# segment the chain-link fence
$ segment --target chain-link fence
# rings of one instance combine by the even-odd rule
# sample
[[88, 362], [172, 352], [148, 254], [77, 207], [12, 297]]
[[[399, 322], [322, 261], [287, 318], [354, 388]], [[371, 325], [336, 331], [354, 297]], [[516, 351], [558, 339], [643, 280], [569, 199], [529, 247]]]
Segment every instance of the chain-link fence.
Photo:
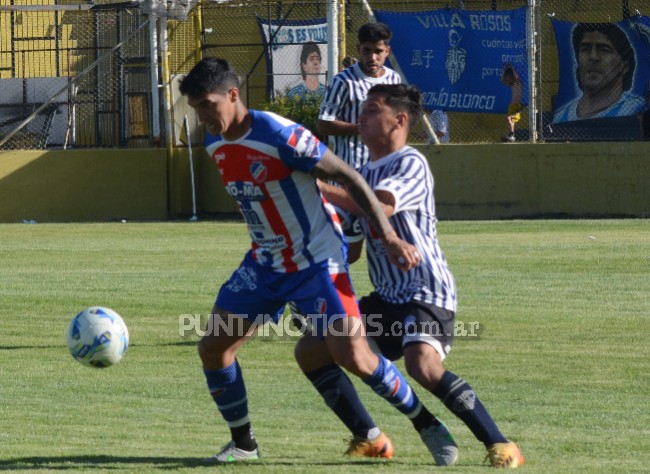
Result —
[[41, 148], [149, 146], [152, 142], [152, 89], [151, 85], [148, 19], [130, 4], [90, 5], [32, 5], [0, 11], [0, 137], [4, 142], [2, 149]]
[[[508, 135], [507, 117], [514, 102], [523, 105], [515, 130], [515, 141], [636, 140], [642, 138], [640, 114], [645, 107], [650, 77], [650, 2], [646, 0], [517, 0], [393, 1], [371, 0], [258, 1], [202, 0], [199, 4], [183, 0], [107, 3], [65, 0], [27, 0], [18, 6], [14, 0], [0, 0], [0, 149], [175, 146], [180, 144], [184, 121], [193, 117], [177, 94], [177, 81], [202, 56], [220, 56], [229, 60], [241, 75], [243, 96], [248, 106], [285, 111], [313, 126], [318, 100], [299, 100], [288, 105], [282, 98], [307, 90], [319, 93], [340, 67], [344, 56], [357, 56], [357, 30], [366, 21], [386, 21], [394, 31], [392, 65], [423, 90], [426, 108], [444, 113], [448, 117], [450, 143], [494, 143]], [[573, 31], [586, 29], [585, 38], [599, 37], [604, 24], [620, 29], [632, 48], [632, 57], [620, 38], [605, 52], [600, 41], [574, 47]], [[309, 51], [320, 55], [317, 72], [305, 70]], [[418, 127], [410, 137], [413, 142], [429, 141], [424, 127]], [[590, 65], [582, 66], [580, 51], [594, 44]], [[518, 86], [514, 87], [504, 76], [511, 66]], [[597, 69], [607, 58], [620, 62]], [[336, 51], [339, 61], [333, 65], [327, 60]], [[336, 20], [328, 16], [334, 4], [338, 13]], [[610, 95], [599, 90], [610, 83]], [[318, 79], [308, 85], [307, 75]]]

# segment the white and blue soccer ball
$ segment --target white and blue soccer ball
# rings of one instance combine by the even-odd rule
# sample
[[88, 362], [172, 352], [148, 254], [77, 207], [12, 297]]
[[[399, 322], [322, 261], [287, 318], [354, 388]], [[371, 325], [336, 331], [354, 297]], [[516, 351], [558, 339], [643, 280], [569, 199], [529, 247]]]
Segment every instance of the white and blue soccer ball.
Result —
[[85, 366], [100, 368], [109, 367], [119, 362], [127, 351], [129, 340], [128, 328], [120, 315], [110, 308], [96, 306], [87, 308], [76, 315], [69, 324], [66, 333], [67, 345], [73, 358]]

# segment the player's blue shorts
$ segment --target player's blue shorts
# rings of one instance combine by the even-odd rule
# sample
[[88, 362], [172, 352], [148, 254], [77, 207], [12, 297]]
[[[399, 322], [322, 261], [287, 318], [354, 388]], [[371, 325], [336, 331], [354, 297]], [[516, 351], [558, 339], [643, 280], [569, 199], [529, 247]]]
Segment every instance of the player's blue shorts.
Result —
[[252, 322], [261, 323], [272, 321], [277, 323], [283, 312], [286, 303], [293, 301], [306, 317], [325, 317], [328, 326], [333, 320], [348, 316], [359, 317], [359, 311], [356, 297], [347, 271], [339, 272], [347, 267], [344, 262], [326, 262], [300, 271], [285, 273], [275, 272], [260, 265], [253, 259], [250, 250], [239, 267], [221, 288], [216, 299], [216, 305], [220, 308], [245, 318]]

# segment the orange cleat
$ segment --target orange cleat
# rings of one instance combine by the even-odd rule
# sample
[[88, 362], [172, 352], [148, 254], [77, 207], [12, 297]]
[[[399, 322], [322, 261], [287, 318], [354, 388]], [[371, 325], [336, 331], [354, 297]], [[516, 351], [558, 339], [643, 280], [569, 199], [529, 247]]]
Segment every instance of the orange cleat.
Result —
[[393, 457], [393, 448], [391, 440], [382, 432], [380, 435], [373, 439], [368, 439], [355, 437], [350, 440], [348, 448], [345, 453], [345, 455], [356, 457], [384, 458], [389, 459]]
[[507, 443], [495, 443], [488, 448], [488, 452], [485, 459], [489, 459], [491, 467], [499, 468], [516, 468], [522, 466], [524, 463], [524, 457], [521, 453], [519, 447], [513, 442], [509, 442]]

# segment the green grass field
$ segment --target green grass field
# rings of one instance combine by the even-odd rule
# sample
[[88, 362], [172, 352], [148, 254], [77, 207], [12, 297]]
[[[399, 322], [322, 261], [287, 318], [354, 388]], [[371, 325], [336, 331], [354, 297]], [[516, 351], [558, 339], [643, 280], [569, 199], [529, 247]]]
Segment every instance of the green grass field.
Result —
[[[394, 461], [351, 460], [342, 456], [348, 434], [299, 371], [293, 359], [294, 338], [275, 335], [255, 339], [240, 352], [240, 362], [246, 376], [252, 420], [264, 459], [254, 464], [218, 467], [203, 462], [229, 440], [229, 432], [208, 394], [195, 347], [198, 336], [179, 336], [179, 316], [208, 314], [220, 283], [230, 275], [249, 245], [243, 224], [218, 222], [180, 223], [147, 223], [0, 225], [0, 470], [51, 472], [215, 472], [298, 472], [321, 473], [432, 472], [432, 460], [408, 421], [362, 384], [356, 384], [371, 413], [396, 446]], [[520, 444], [527, 460], [523, 472], [647, 472], [650, 447], [650, 344], [650, 221], [644, 220], [443, 222], [438, 234], [459, 286], [459, 321], [480, 322], [480, 337], [458, 339], [446, 365], [471, 383], [505, 434]], [[63, 336], [69, 320], [82, 308], [94, 305], [110, 306], [121, 314], [129, 326], [132, 343], [122, 363], [104, 370], [85, 368], [70, 358]], [[461, 449], [459, 464], [444, 472], [487, 472], [482, 444], [436, 398], [420, 389], [421, 399], [448, 424]], [[370, 290], [363, 263], [352, 268], [357, 293], [364, 294]]]

